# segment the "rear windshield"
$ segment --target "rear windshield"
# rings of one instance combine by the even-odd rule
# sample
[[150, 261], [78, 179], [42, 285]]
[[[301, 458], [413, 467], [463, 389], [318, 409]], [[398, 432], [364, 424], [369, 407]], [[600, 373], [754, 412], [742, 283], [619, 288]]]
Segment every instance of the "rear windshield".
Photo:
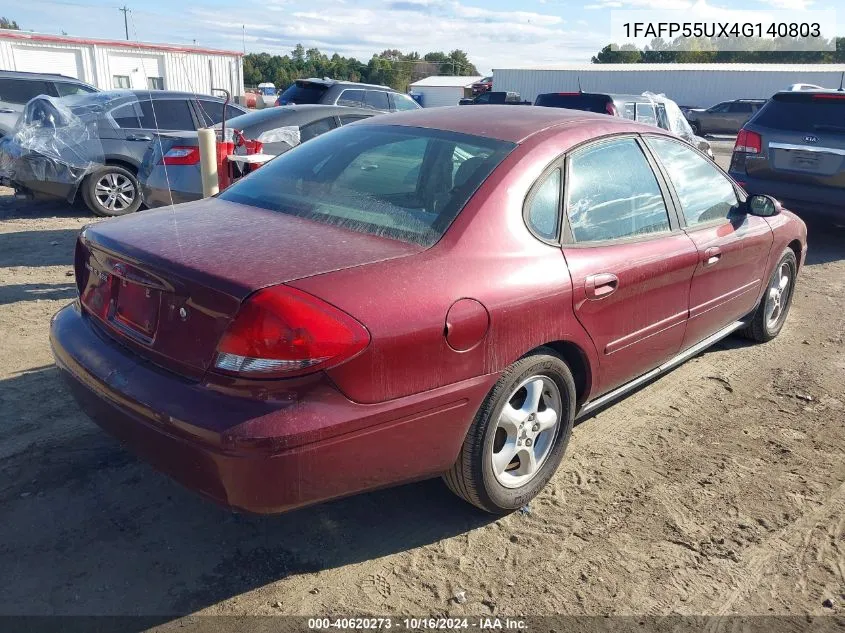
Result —
[[323, 135], [280, 156], [220, 194], [221, 199], [303, 217], [357, 231], [429, 246], [439, 239], [475, 191], [515, 145], [507, 142], [437, 130], [397, 126], [378, 126], [355, 124]]
[[819, 95], [798, 93], [792, 94], [778, 95], [766, 103], [752, 120], [754, 124], [774, 129], [804, 132], [824, 131], [845, 134], [845, 94], [827, 94]]
[[280, 96], [279, 101], [282, 105], [291, 104], [314, 104], [319, 103], [322, 96], [328, 89], [327, 85], [298, 81], [286, 89]]
[[548, 93], [538, 95], [535, 101], [535, 105], [542, 106], [563, 108], [600, 113], [607, 113], [607, 105], [610, 100], [609, 96], [603, 95], [583, 94], [575, 93], [571, 94], [563, 93]]

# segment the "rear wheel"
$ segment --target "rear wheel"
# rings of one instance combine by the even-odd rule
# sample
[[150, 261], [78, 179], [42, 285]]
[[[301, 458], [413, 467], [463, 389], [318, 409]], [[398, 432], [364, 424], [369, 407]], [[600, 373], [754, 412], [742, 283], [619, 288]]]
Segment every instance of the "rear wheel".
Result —
[[776, 337], [783, 328], [792, 300], [797, 270], [797, 259], [792, 249], [787, 248], [782, 255], [771, 276], [764, 294], [748, 326], [742, 330], [743, 335], [758, 342], [766, 342]]
[[99, 216], [116, 216], [123, 215], [137, 211], [141, 204], [140, 188], [137, 180], [133, 174], [125, 168], [114, 165], [104, 165], [85, 178], [81, 189], [82, 197], [87, 207], [95, 214]]
[[492, 513], [508, 513], [524, 505], [537, 495], [555, 472], [565, 451], [572, 429], [575, 411], [575, 389], [572, 375], [566, 363], [550, 349], [542, 348], [536, 352], [517, 361], [503, 374], [480, 408], [465, 440], [457, 461], [450, 471], [444, 475], [445, 482], [454, 493], [480, 508]]

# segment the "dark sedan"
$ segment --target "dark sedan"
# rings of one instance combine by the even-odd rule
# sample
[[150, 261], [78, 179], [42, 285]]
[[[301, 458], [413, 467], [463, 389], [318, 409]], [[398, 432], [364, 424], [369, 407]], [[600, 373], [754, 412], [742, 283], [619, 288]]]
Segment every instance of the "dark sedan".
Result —
[[[124, 215], [138, 210], [142, 202], [137, 179], [138, 168], [156, 132], [164, 130], [180, 131], [196, 129], [219, 123], [224, 116], [224, 101], [215, 97], [170, 91], [123, 90], [57, 98], [39, 96], [28, 103], [14, 132], [0, 141], [0, 176], [21, 192], [59, 197], [72, 202], [79, 195], [93, 213], [102, 216]], [[225, 118], [232, 118], [247, 111], [239, 106], [227, 105]]]
[[74, 260], [79, 299], [52, 318], [51, 342], [56, 361], [80, 403], [95, 421], [184, 485], [228, 506], [268, 513], [384, 486], [442, 475], [453, 492], [486, 511], [502, 514], [523, 506], [543, 488], [561, 462], [576, 417], [596, 410], [737, 330], [760, 343], [775, 338], [784, 326], [806, 251], [806, 226], [771, 198], [747, 195], [703, 153], [658, 128], [604, 115], [548, 108], [491, 106], [484, 109], [448, 107], [377, 117], [335, 130], [285, 153], [214, 198], [88, 226], [79, 237]]
[[[305, 105], [293, 105], [282, 108], [269, 108], [247, 113], [226, 122], [226, 128], [240, 130], [247, 139], [263, 141], [263, 153], [277, 155], [285, 152], [297, 145], [342, 125], [374, 116], [379, 113], [368, 109], [309, 104]], [[203, 197], [197, 132], [178, 133], [163, 133], [159, 135], [157, 141], [151, 144], [138, 171], [138, 176], [145, 204], [151, 208], [197, 200]]]

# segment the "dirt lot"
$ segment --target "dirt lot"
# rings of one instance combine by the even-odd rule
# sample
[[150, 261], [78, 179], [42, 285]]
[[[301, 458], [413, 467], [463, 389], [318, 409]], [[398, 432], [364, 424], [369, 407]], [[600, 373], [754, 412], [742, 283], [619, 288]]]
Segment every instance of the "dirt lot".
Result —
[[[6, 189], [0, 197], [0, 587], [0, 614], [347, 614], [351, 612], [381, 614], [820, 614], [845, 612], [845, 227], [808, 213], [810, 253], [786, 328], [775, 342], [753, 347], [733, 337], [577, 427], [560, 471], [528, 511], [494, 521], [452, 497], [438, 480], [350, 498], [277, 517], [235, 516], [189, 493], [129, 454], [79, 413], [53, 368], [47, 337], [49, 317], [74, 296], [71, 262], [74, 237], [89, 216], [59, 203], [25, 203], [13, 200]], [[467, 603], [457, 605], [452, 596], [464, 589]]]

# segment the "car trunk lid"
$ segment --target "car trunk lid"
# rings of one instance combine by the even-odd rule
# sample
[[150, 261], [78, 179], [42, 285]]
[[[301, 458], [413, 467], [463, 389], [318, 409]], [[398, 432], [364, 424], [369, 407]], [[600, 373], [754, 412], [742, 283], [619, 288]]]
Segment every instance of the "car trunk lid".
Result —
[[145, 358], [192, 379], [199, 379], [212, 363], [217, 343], [246, 297], [259, 288], [419, 252], [423, 247], [327, 225], [280, 213], [210, 198], [174, 208], [141, 213], [87, 227], [80, 236], [76, 256], [76, 272], [82, 306], [115, 338]]
[[758, 156], [750, 155], [744, 157], [745, 171], [751, 178], [788, 180], [797, 184], [824, 186], [845, 189], [845, 93], [782, 93], [775, 96], [745, 128], [760, 136], [761, 152]]

